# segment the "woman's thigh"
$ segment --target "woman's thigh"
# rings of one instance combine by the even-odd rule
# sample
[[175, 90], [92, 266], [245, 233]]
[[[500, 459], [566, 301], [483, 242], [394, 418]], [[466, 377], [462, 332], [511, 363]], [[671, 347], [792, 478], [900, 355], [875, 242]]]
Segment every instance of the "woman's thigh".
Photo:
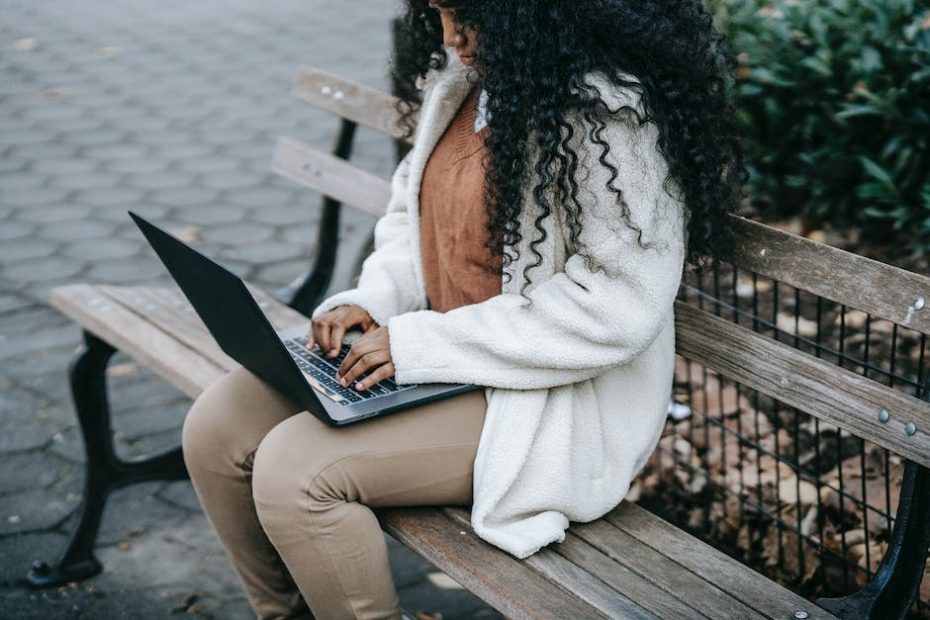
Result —
[[269, 431], [284, 420], [301, 411], [301, 407], [264, 382], [246, 368], [240, 366], [232, 370], [207, 388], [194, 402], [185, 419], [182, 431], [182, 446], [189, 468], [225, 471], [244, 466], [248, 468], [252, 457], [259, 444]]
[[373, 507], [442, 504], [468, 505], [472, 500], [472, 469], [487, 407], [483, 388], [471, 392], [341, 427], [330, 427], [306, 412], [288, 418], [271, 430], [260, 444], [255, 459], [253, 493], [258, 505], [293, 505], [297, 502], [306, 509], [308, 501], [357, 501]]

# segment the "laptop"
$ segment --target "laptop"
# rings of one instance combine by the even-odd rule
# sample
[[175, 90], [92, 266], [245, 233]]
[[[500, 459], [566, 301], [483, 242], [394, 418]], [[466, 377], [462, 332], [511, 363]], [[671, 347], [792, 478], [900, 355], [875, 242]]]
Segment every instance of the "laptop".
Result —
[[354, 329], [347, 332], [339, 356], [328, 358], [315, 342], [313, 349], [307, 349], [309, 330], [308, 324], [276, 332], [240, 278], [166, 231], [133, 212], [128, 212], [205, 324], [223, 351], [251, 372], [327, 424], [339, 426], [391, 413], [444, 398], [484, 388], [480, 385], [444, 383], [398, 384], [390, 377], [362, 391], [357, 391], [354, 386], [342, 387], [335, 378], [336, 372], [361, 330]]

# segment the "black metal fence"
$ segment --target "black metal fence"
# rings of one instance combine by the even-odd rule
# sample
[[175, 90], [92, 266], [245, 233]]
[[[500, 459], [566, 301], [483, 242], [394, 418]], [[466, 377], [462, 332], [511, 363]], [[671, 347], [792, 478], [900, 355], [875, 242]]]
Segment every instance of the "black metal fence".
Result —
[[[860, 590], [874, 574], [888, 547], [902, 485], [904, 461], [893, 453], [678, 356], [675, 380], [675, 405], [656, 453], [631, 492], [641, 503], [806, 597], [839, 596]], [[927, 336], [757, 274], [724, 265], [700, 278], [688, 269], [678, 299], [914, 396], [923, 394], [928, 382]], [[925, 576], [913, 617], [930, 618], [930, 576]]]

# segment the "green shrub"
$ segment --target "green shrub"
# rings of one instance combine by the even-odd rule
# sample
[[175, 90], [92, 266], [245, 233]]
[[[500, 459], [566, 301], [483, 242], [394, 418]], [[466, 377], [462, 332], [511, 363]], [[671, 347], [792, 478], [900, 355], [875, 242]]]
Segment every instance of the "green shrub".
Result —
[[860, 226], [866, 235], [877, 240], [893, 239], [915, 255], [930, 251], [930, 32], [930, 3], [904, 0], [709, 0], [717, 23], [739, 61], [736, 86], [751, 175], [751, 199], [763, 215], [779, 217], [798, 215], [812, 222], [829, 222], [836, 227]]

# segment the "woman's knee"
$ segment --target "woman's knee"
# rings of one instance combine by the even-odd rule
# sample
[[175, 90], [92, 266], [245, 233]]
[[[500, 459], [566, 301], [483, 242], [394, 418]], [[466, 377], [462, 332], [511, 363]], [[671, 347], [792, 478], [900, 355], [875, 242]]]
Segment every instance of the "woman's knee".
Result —
[[318, 443], [325, 440], [326, 430], [318, 420], [296, 416], [279, 424], [266, 435], [259, 445], [254, 458], [252, 485], [253, 497], [258, 515], [264, 525], [291, 521], [296, 514], [315, 511], [317, 504], [314, 491], [316, 481], [332, 461], [324, 447]]

